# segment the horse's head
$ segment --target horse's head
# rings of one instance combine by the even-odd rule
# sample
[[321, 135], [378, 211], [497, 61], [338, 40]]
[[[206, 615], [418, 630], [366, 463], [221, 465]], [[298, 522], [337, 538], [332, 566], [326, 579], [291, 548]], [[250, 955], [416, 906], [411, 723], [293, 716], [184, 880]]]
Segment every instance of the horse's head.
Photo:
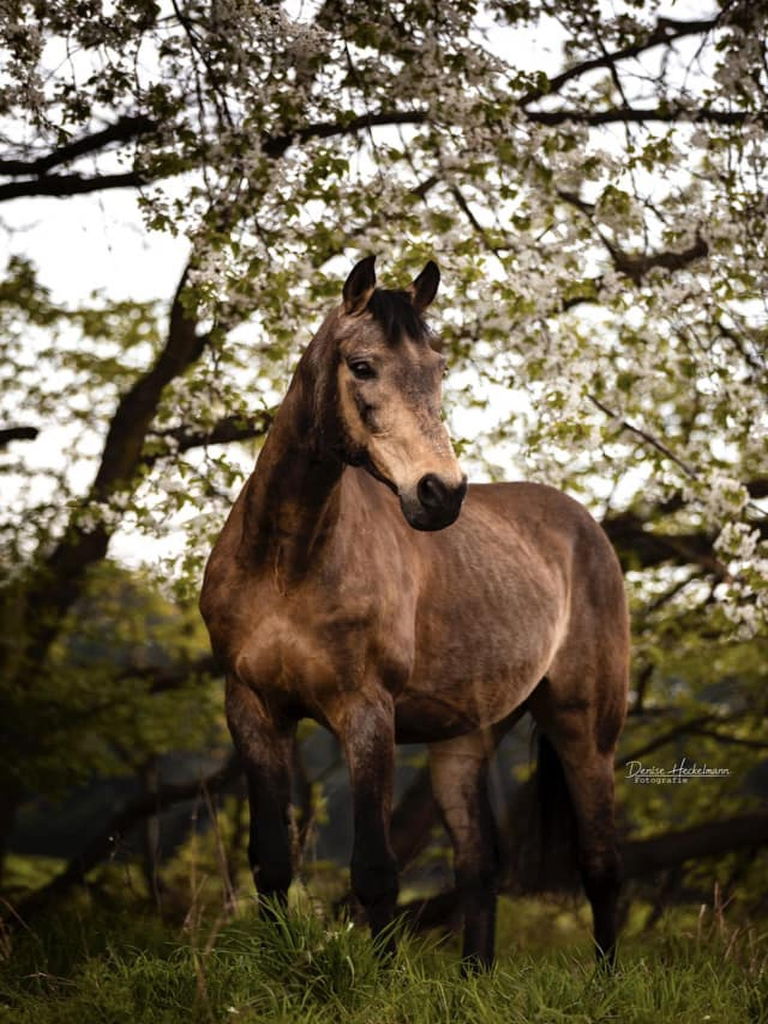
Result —
[[441, 396], [444, 359], [433, 347], [434, 339], [421, 316], [436, 294], [440, 276], [437, 265], [431, 261], [405, 291], [377, 290], [373, 256], [356, 264], [343, 288], [343, 305], [335, 325], [338, 347], [336, 391], [345, 462], [363, 467], [397, 493], [404, 516], [410, 525], [421, 530], [439, 530], [457, 519], [467, 487], [441, 416]]

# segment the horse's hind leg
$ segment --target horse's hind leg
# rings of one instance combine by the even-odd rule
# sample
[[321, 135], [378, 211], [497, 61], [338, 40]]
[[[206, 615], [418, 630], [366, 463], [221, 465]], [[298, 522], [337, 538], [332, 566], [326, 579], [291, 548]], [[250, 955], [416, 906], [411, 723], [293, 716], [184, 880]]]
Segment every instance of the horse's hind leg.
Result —
[[464, 916], [463, 963], [466, 970], [490, 966], [493, 961], [498, 860], [496, 830], [488, 792], [488, 759], [494, 747], [488, 733], [477, 733], [430, 745], [429, 756], [433, 791], [453, 846], [456, 886], [461, 898]]
[[[547, 741], [551, 743], [561, 763], [577, 824], [578, 863], [585, 892], [592, 909], [597, 958], [611, 966], [614, 962], [618, 922], [618, 901], [620, 885], [620, 862], [617, 848], [614, 811], [614, 751], [624, 714], [623, 703], [618, 702], [610, 713], [598, 716], [595, 704], [588, 700], [558, 698], [546, 679], [529, 701], [530, 708]], [[617, 686], [616, 691], [623, 694], [623, 689]]]
[[613, 755], [599, 755], [588, 761], [580, 761], [570, 750], [562, 755], [566, 779], [574, 805], [578, 826], [579, 866], [585, 893], [591, 905], [593, 917], [593, 931], [598, 959], [612, 965], [615, 960], [615, 950], [618, 926], [618, 903], [620, 884], [620, 865], [615, 835], [614, 812]]
[[242, 761], [247, 783], [250, 813], [249, 845], [248, 850], [250, 865], [258, 893], [271, 902], [285, 905], [292, 876], [292, 838], [290, 820], [290, 806], [292, 747], [295, 723], [280, 724], [275, 722], [258, 697], [249, 687], [231, 679], [227, 685], [226, 707], [228, 724], [237, 750]]

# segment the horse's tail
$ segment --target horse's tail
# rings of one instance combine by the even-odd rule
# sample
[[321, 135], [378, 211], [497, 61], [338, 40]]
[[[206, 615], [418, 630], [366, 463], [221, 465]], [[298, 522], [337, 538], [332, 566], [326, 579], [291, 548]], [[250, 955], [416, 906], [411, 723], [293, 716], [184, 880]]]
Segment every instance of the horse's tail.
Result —
[[513, 886], [524, 892], [577, 892], [580, 884], [577, 855], [577, 819], [560, 757], [547, 736], [537, 730], [535, 737], [537, 744], [537, 762], [535, 772], [522, 789], [519, 812], [514, 815], [515, 838], [514, 877], [510, 879]]

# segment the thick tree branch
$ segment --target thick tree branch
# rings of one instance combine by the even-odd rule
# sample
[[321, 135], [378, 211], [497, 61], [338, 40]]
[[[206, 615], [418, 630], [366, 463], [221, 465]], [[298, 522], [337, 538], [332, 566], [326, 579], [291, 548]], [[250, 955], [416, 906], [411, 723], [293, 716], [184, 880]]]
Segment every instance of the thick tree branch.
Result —
[[232, 753], [223, 766], [203, 779], [181, 784], [168, 784], [161, 787], [154, 793], [137, 797], [127, 803], [121, 810], [114, 814], [107, 824], [67, 866], [65, 870], [46, 885], [32, 894], [18, 909], [20, 916], [25, 917], [36, 912], [77, 885], [82, 884], [88, 872], [112, 855], [123, 836], [144, 819], [178, 803], [202, 797], [206, 794], [219, 792], [238, 777], [241, 769], [238, 757]]
[[718, 579], [723, 579], [727, 574], [726, 567], [715, 557], [713, 546], [716, 536], [705, 531], [681, 534], [652, 532], [646, 528], [646, 520], [630, 510], [606, 517], [601, 524], [615, 548], [624, 569], [648, 568], [666, 563], [681, 565], [699, 565]]
[[671, 831], [648, 839], [631, 841], [624, 844], [622, 850], [625, 878], [641, 877], [682, 864], [686, 861], [719, 856], [742, 849], [768, 845], [768, 812], [758, 812], [704, 823], [680, 830]]
[[135, 188], [148, 183], [146, 178], [135, 171], [116, 174], [109, 174], [84, 177], [78, 174], [46, 176], [27, 181], [12, 182], [0, 185], [0, 202], [22, 197], [45, 196], [61, 197], [119, 188]]
[[5, 448], [10, 442], [18, 440], [32, 440], [36, 439], [39, 433], [39, 429], [31, 426], [18, 426], [0, 429], [0, 449]]
[[[741, 850], [758, 849], [768, 845], [768, 812], [757, 812], [696, 825], [686, 829], [669, 831], [648, 839], [625, 842], [620, 848], [624, 879], [642, 878], [683, 865], [687, 861], [720, 856]], [[422, 929], [450, 925], [455, 921], [460, 904], [459, 896], [455, 889], [428, 899], [411, 901], [399, 908], [399, 914], [414, 925]], [[515, 881], [510, 879], [510, 888], [516, 892]]]
[[640, 54], [660, 45], [670, 45], [676, 41], [691, 35], [701, 35], [716, 27], [720, 18], [720, 13], [715, 18], [704, 20], [682, 21], [669, 18], [660, 17], [651, 33], [646, 39], [610, 53], [604, 53], [600, 56], [582, 61], [548, 80], [546, 89], [534, 90], [526, 94], [520, 104], [525, 105], [560, 91], [566, 83], [600, 68], [612, 68], [616, 63], [639, 56]]
[[[94, 525], [82, 525], [78, 509], [72, 522], [51, 552], [38, 566], [22, 594], [6, 595], [5, 617], [16, 620], [13, 627], [6, 623], [7, 642], [0, 661], [14, 661], [18, 672], [27, 680], [43, 664], [49, 647], [59, 630], [63, 617], [82, 593], [88, 569], [105, 556], [114, 526], [102, 517]], [[118, 491], [129, 495], [135, 486], [142, 468], [142, 449], [151, 422], [156, 412], [164, 389], [170, 381], [184, 373], [201, 355], [207, 339], [196, 334], [196, 322], [184, 309], [184, 295], [187, 273], [185, 269], [172, 304], [166, 343], [152, 367], [136, 381], [120, 400], [109, 427], [100, 462], [89, 497], [94, 506], [107, 501]], [[18, 616], [18, 604], [22, 608], [20, 620]]]
[[[31, 180], [11, 182], [0, 185], [0, 202], [22, 197], [43, 196], [67, 196], [109, 189], [129, 187], [135, 188], [149, 183], [149, 177], [136, 171], [113, 174], [95, 175], [86, 177], [76, 173], [64, 175], [48, 175], [39, 170], [38, 161], [1, 161], [0, 172], [14, 176], [33, 173], [38, 175]], [[340, 122], [323, 122], [308, 124], [288, 133], [266, 134], [261, 139], [261, 150], [270, 159], [279, 159], [293, 145], [302, 144], [312, 139], [341, 137], [369, 130], [373, 127], [424, 123], [428, 116], [426, 111], [384, 111], [366, 114]], [[39, 163], [56, 166], [89, 152], [96, 152], [119, 137], [117, 126], [100, 133], [96, 133], [40, 159]], [[147, 119], [135, 118], [136, 122], [145, 122], [142, 130], [151, 131], [155, 126]]]
[[692, 245], [683, 250], [663, 250], [651, 253], [631, 254], [625, 252], [606, 237], [595, 222], [595, 205], [582, 199], [578, 193], [558, 188], [556, 193], [561, 200], [578, 210], [590, 223], [609, 253], [615, 269], [629, 278], [637, 285], [641, 284], [643, 279], [651, 270], [659, 268], [674, 271], [682, 269], [692, 263], [709, 255], [709, 245], [697, 229]]
[[399, 111], [394, 110], [366, 114], [341, 122], [321, 122], [298, 127], [293, 132], [276, 135], [265, 135], [262, 139], [262, 151], [271, 158], [280, 158], [291, 145], [304, 143], [315, 138], [329, 138], [350, 135], [379, 126], [396, 126], [425, 123], [428, 117], [427, 110]]
[[673, 123], [714, 124], [733, 127], [753, 123], [768, 125], [768, 114], [762, 111], [726, 111], [709, 107], [691, 109], [682, 106], [670, 105], [651, 108], [629, 108], [621, 107], [598, 111], [591, 111], [573, 108], [550, 111], [525, 111], [526, 118], [531, 122], [547, 126], [557, 126], [569, 122], [596, 127], [603, 125], [619, 123], [633, 124], [654, 123]]
[[196, 333], [197, 321], [185, 311], [184, 300], [188, 271], [188, 267], [182, 275], [171, 308], [167, 341], [151, 369], [139, 378], [122, 398], [110, 424], [100, 464], [93, 486], [93, 497], [97, 500], [105, 498], [115, 490], [130, 484], [141, 461], [142, 448], [151, 422], [157, 410], [163, 390], [174, 379], [182, 375], [201, 355], [208, 338]]
[[705, 239], [697, 233], [695, 240], [687, 249], [679, 251], [669, 250], [643, 255], [628, 255], [603, 236], [602, 240], [609, 251], [616, 270], [628, 277], [637, 285], [641, 284], [643, 278], [649, 271], [658, 268], [674, 271], [679, 270], [698, 260], [709, 255], [709, 247]]
[[150, 433], [150, 437], [163, 441], [170, 442], [167, 452], [154, 452], [146, 453], [143, 458], [144, 465], [152, 465], [166, 454], [174, 455], [198, 448], [213, 445], [249, 440], [266, 435], [272, 420], [272, 413], [264, 412], [256, 416], [246, 417], [235, 415], [223, 417], [208, 431], [195, 431], [183, 425], [172, 429]]
[[64, 165], [84, 155], [101, 152], [113, 143], [124, 143], [156, 130], [157, 124], [145, 115], [122, 117], [115, 123], [100, 131], [88, 134], [59, 147], [45, 155], [29, 160], [14, 159], [0, 160], [0, 174], [11, 176], [44, 176], [53, 168]]

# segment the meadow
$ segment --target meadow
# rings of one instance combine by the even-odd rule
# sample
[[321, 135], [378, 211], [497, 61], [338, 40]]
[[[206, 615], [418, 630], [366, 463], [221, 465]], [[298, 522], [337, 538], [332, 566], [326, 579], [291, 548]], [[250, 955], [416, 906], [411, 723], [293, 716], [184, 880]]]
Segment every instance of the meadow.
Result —
[[732, 924], [709, 908], [670, 911], [649, 935], [630, 920], [620, 947], [618, 971], [610, 977], [595, 968], [583, 909], [504, 898], [500, 905], [497, 964], [490, 974], [467, 978], [461, 976], [454, 937], [402, 935], [396, 959], [387, 965], [378, 963], [365, 929], [346, 920], [338, 922], [305, 903], [272, 923], [258, 918], [251, 902], [233, 917], [189, 915], [183, 922], [165, 923], [156, 916], [94, 906], [81, 900], [4, 935], [0, 968], [0, 1022], [11, 1024], [199, 1024], [281, 1024], [584, 1024], [598, 1022], [629, 1024], [743, 1024], [768, 1021], [768, 931], [747, 923]]

